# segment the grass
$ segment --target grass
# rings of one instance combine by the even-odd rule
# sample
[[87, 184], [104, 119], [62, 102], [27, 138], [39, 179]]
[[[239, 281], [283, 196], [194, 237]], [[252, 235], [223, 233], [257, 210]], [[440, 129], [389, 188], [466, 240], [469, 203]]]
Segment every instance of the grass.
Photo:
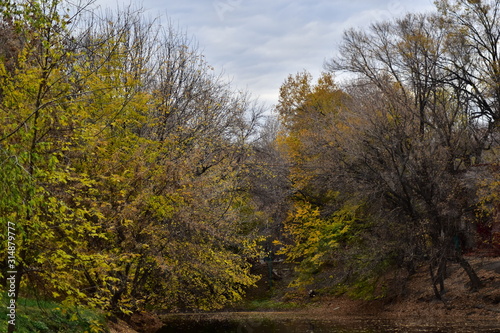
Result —
[[245, 304], [244, 308], [249, 311], [284, 310], [296, 309], [301, 306], [297, 303], [293, 302], [282, 302], [270, 299], [265, 299], [263, 300], [252, 300]]
[[[85, 332], [94, 333], [108, 332], [105, 319], [103, 315], [93, 310], [80, 307], [66, 307], [53, 301], [49, 301], [21, 298], [17, 300], [16, 314], [16, 332], [21, 333], [46, 333], [50, 332], [63, 333]], [[10, 302], [4, 295], [1, 299], [3, 304], [0, 308], [0, 332], [7, 332], [7, 327], [9, 318], [7, 306]]]

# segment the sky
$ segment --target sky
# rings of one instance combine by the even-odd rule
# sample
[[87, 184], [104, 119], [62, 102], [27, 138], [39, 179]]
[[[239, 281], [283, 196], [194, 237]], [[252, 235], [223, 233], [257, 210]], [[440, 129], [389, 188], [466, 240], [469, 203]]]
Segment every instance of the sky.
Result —
[[[343, 31], [349, 28], [363, 28], [378, 20], [385, 20], [402, 16], [408, 12], [425, 12], [434, 10], [433, 0], [142, 0], [142, 3], [132, 2], [143, 8], [148, 17], [160, 16], [166, 18], [196, 40], [209, 65], [213, 66], [217, 72], [223, 71], [225, 78], [230, 80], [233, 88], [250, 92], [253, 96], [270, 108], [278, 101], [279, 89], [287, 76], [307, 69], [316, 79], [323, 70], [324, 62], [332, 58], [336, 53], [342, 37]], [[113, 8], [129, 1], [123, 0], [96, 0], [100, 6]]]

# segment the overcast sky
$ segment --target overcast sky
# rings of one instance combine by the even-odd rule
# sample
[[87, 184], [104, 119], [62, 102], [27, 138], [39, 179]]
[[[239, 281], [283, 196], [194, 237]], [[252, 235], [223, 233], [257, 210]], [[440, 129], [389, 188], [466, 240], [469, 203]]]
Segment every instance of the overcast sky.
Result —
[[[335, 53], [344, 30], [351, 27], [364, 27], [372, 22], [404, 15], [407, 12], [421, 12], [434, 10], [433, 0], [183, 0], [143, 0], [142, 4], [147, 16], [166, 16], [190, 36], [194, 36], [207, 60], [218, 71], [223, 70], [227, 78], [231, 80], [234, 88], [246, 90], [270, 107], [277, 102], [279, 88], [288, 75], [305, 69], [311, 72], [316, 79], [323, 69], [324, 61], [330, 59]], [[119, 0], [96, 0], [102, 6], [115, 8], [117, 3], [130, 2]]]

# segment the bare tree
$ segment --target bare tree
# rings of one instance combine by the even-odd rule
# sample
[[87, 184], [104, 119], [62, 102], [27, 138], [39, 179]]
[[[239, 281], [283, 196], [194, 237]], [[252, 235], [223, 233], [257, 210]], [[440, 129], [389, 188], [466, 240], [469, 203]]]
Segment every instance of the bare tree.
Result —
[[470, 204], [465, 197], [461, 174], [470, 164], [470, 155], [482, 147], [482, 142], [472, 135], [480, 130], [472, 118], [470, 98], [464, 95], [462, 83], [450, 84], [451, 74], [445, 69], [449, 54], [446, 46], [448, 31], [439, 16], [407, 15], [404, 19], [373, 24], [368, 31], [349, 30], [345, 33], [340, 57], [331, 61], [327, 66], [333, 71], [345, 71], [359, 75], [348, 87], [352, 102], [344, 116], [344, 123], [348, 124], [351, 135], [337, 140], [345, 151], [343, 159], [344, 171], [353, 182], [376, 197], [383, 197], [387, 209], [401, 213], [396, 215], [401, 225], [400, 229], [412, 245], [405, 249], [404, 260], [427, 260], [430, 265], [430, 271], [436, 296], [440, 298], [444, 283], [447, 260], [457, 260], [468, 274], [474, 290], [482, 285], [474, 271], [463, 257], [456, 241], [465, 230], [460, 226], [463, 213]]

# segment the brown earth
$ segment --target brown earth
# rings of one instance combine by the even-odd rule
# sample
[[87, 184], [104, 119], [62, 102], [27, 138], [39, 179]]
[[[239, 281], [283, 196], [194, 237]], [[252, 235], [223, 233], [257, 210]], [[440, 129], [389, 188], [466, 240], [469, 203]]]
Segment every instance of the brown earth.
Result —
[[110, 333], [153, 333], [157, 331], [165, 325], [163, 323], [157, 315], [150, 313], [144, 312], [133, 314], [126, 322], [120, 319], [116, 319], [109, 322]]
[[133, 329], [125, 322], [123, 320], [117, 319], [117, 320], [108, 322], [108, 325], [110, 333], [137, 333], [137, 331]]
[[382, 318], [393, 320], [424, 320], [428, 322], [441, 322], [445, 321], [456, 322], [463, 322], [485, 321], [498, 322], [500, 327], [500, 257], [491, 257], [487, 258], [467, 257], [485, 286], [476, 292], [471, 291], [468, 285], [468, 276], [457, 263], [451, 263], [448, 268], [448, 277], [445, 281], [445, 291], [442, 301], [436, 299], [432, 289], [428, 270], [423, 267], [407, 282], [405, 295], [372, 301], [351, 300], [344, 297], [320, 297], [304, 309], [309, 315], [320, 318], [352, 316], [364, 316]]

